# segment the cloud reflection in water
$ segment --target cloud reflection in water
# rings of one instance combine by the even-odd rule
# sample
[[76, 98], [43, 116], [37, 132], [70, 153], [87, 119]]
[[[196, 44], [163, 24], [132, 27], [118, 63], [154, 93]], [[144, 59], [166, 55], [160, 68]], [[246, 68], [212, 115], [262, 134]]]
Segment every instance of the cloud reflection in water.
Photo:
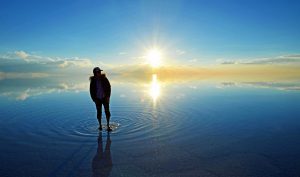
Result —
[[[242, 88], [265, 89], [274, 89], [284, 91], [300, 91], [300, 81], [293, 79], [281, 79], [273, 80], [262, 79], [267, 81], [261, 81], [260, 78], [256, 79], [255, 78], [250, 81], [247, 77], [245, 78], [234, 79], [228, 78], [219, 78], [221, 79], [214, 78], [203, 80], [204, 79], [185, 80], [181, 78], [174, 77], [170, 80], [156, 73], [157, 74], [151, 74], [151, 79], [142, 77], [141, 78], [137, 78], [117, 76], [110, 76], [109, 78], [113, 88], [122, 88], [126, 85], [130, 87], [135, 92], [132, 94], [140, 94], [142, 100], [144, 100], [144, 96], [148, 97], [152, 102], [154, 106], [157, 104], [158, 100], [162, 95], [162, 86], [167, 89], [171, 86], [183, 86], [189, 88], [193, 87], [193, 89], [199, 87], [199, 85], [204, 84], [213, 85], [218, 88], [232, 88], [237, 87]], [[68, 77], [64, 78], [58, 78], [46, 77], [48, 78], [14, 79], [6, 79], [0, 80], [0, 96], [22, 101], [32, 97], [54, 93], [79, 92], [88, 92], [89, 88], [89, 82], [88, 77], [76, 78], [72, 78]], [[120, 93], [121, 97], [127, 97], [128, 90], [121, 89]], [[177, 95], [176, 97], [180, 98], [185, 95], [182, 92], [181, 95]]]

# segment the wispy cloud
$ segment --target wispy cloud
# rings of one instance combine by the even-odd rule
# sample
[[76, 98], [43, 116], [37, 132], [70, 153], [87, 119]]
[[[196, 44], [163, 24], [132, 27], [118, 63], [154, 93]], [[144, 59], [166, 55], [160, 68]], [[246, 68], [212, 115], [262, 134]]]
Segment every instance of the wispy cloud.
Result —
[[238, 64], [238, 62], [234, 61], [219, 61], [221, 64], [226, 65]]
[[219, 85], [216, 87], [219, 88], [224, 89], [230, 87], [241, 87], [239, 88], [247, 87], [251, 87], [265, 89], [272, 89], [288, 91], [300, 91], [300, 82], [290, 82], [284, 81], [282, 82], [223, 82]]
[[22, 50], [18, 51], [16, 51], [14, 52], [15, 56], [15, 58], [18, 58], [23, 60], [27, 62], [43, 63], [44, 64], [51, 62], [54, 62], [59, 59], [58, 58], [54, 58], [42, 56], [31, 54]]
[[126, 55], [128, 53], [124, 52], [119, 52], [119, 55]]
[[21, 51], [15, 51], [15, 54], [20, 58], [25, 60], [26, 62], [27, 60], [27, 59], [29, 55], [30, 54], [25, 53], [27, 52]]
[[59, 64], [57, 65], [61, 68], [64, 68], [72, 66], [75, 66], [83, 68], [88, 67], [92, 67], [93, 65], [91, 61], [92, 60], [86, 59], [82, 59], [75, 57], [76, 58], [67, 59], [63, 59], [55, 61], [55, 62]]
[[72, 66], [81, 67], [79, 68], [91, 67], [94, 65], [93, 64], [91, 60], [87, 58], [71, 57], [52, 57], [36, 55], [20, 50], [21, 51], [16, 51], [13, 53], [9, 53], [5, 55], [1, 55], [0, 58], [0, 59], [5, 60], [13, 60], [20, 59], [28, 63], [42, 64], [46, 64], [52, 66], [56, 66], [59, 68], [64, 68]]
[[258, 65], [275, 64], [300, 64], [300, 54], [296, 54], [294, 55], [286, 55], [274, 57], [262, 58], [253, 59], [229, 60], [219, 60], [218, 62], [225, 65], [232, 64], [254, 64]]
[[[10, 52], [0, 56], [0, 71], [1, 72], [0, 78], [11, 78], [19, 76], [22, 78], [20, 74], [16, 75], [16, 73], [22, 73], [26, 76], [26, 77], [32, 73], [48, 73], [46, 72], [55, 73], [65, 73], [72, 69], [77, 71], [75, 73], [85, 72], [85, 70], [90, 69], [98, 63], [93, 63], [91, 59], [87, 58], [71, 57], [52, 57], [37, 55], [21, 50], [18, 51]], [[25, 75], [24, 73], [29, 73]]]
[[[247, 78], [247, 81], [252, 80], [254, 78], [260, 78], [259, 81], [276, 79], [297, 78], [300, 74], [300, 64], [300, 55], [288, 55], [271, 58], [263, 58], [259, 59], [234, 61], [218, 60], [223, 65], [203, 66], [197, 65], [199, 61], [195, 58], [191, 60], [185, 65], [167, 65], [157, 68], [152, 68], [144, 62], [143, 64], [140, 60], [145, 61], [143, 56], [131, 60], [136, 62], [133, 64], [124, 64], [124, 63], [109, 65], [103, 63], [101, 59], [93, 60], [88, 58], [70, 57], [52, 57], [37, 55], [20, 50], [0, 56], [0, 79], [33, 78], [55, 76], [59, 75], [68, 76], [74, 76], [74, 75], [87, 77], [92, 73], [92, 69], [94, 66], [105, 67], [104, 70], [109, 74], [117, 76], [121, 78], [125, 77], [134, 80], [144, 80], [154, 73], [158, 74], [160, 78], [167, 81], [190, 80], [197, 80], [205, 78], [216, 78], [220, 79], [225, 78], [233, 78], [236, 80], [241, 80]], [[275, 63], [278, 65], [271, 65]]]
[[0, 72], [0, 80], [9, 79], [25, 79], [38, 78], [42, 78], [49, 77], [49, 74], [45, 73], [29, 72], [30, 73], [14, 72], [10, 72], [8, 73], [4, 72]]
[[195, 58], [193, 59], [188, 60], [188, 62], [194, 63], [198, 61], [199, 60]]
[[186, 51], [178, 49], [175, 51], [177, 55], [183, 55], [187, 52]]

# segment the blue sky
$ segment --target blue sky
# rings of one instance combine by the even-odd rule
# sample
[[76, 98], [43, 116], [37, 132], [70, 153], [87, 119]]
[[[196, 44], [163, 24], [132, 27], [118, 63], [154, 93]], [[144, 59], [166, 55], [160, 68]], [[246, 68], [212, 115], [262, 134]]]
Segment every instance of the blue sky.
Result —
[[105, 1], [97, 0], [42, 0], [1, 0], [0, 13], [0, 51], [2, 55], [19, 51], [23, 51], [32, 56], [67, 58], [82, 58], [105, 63], [130, 63], [139, 62], [141, 56], [145, 54], [147, 48], [155, 46], [163, 50], [165, 58], [184, 63], [191, 61], [196, 61], [204, 63], [213, 63], [220, 59], [226, 60], [259, 58], [300, 54], [300, 1], [252, 0], [222, 0], [217, 1], [211, 0], [169, 0], [157, 0], [139, 1], [129, 0], [125, 1], [119, 0], [109, 0]]

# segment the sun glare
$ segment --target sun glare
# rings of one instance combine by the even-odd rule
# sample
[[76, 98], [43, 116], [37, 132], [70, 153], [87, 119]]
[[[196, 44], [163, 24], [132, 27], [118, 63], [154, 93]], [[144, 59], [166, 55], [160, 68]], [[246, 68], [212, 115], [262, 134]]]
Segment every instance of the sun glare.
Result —
[[156, 103], [157, 98], [160, 96], [160, 85], [157, 79], [157, 75], [155, 74], [152, 75], [152, 80], [151, 85], [149, 91], [149, 93], [152, 98], [154, 103]]
[[148, 51], [147, 56], [148, 63], [153, 67], [155, 68], [160, 66], [161, 64], [161, 52], [158, 50], [156, 49], [152, 49]]

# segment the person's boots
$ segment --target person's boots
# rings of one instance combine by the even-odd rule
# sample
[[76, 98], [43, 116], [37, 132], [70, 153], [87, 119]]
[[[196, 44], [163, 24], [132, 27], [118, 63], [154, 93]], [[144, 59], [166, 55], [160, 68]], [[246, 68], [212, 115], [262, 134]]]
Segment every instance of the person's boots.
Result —
[[112, 131], [112, 130], [109, 125], [110, 117], [106, 117], [107, 123], [107, 131]]
[[101, 118], [99, 119], [100, 118], [97, 119], [99, 124], [99, 128], [98, 128], [101, 132], [102, 129]]

